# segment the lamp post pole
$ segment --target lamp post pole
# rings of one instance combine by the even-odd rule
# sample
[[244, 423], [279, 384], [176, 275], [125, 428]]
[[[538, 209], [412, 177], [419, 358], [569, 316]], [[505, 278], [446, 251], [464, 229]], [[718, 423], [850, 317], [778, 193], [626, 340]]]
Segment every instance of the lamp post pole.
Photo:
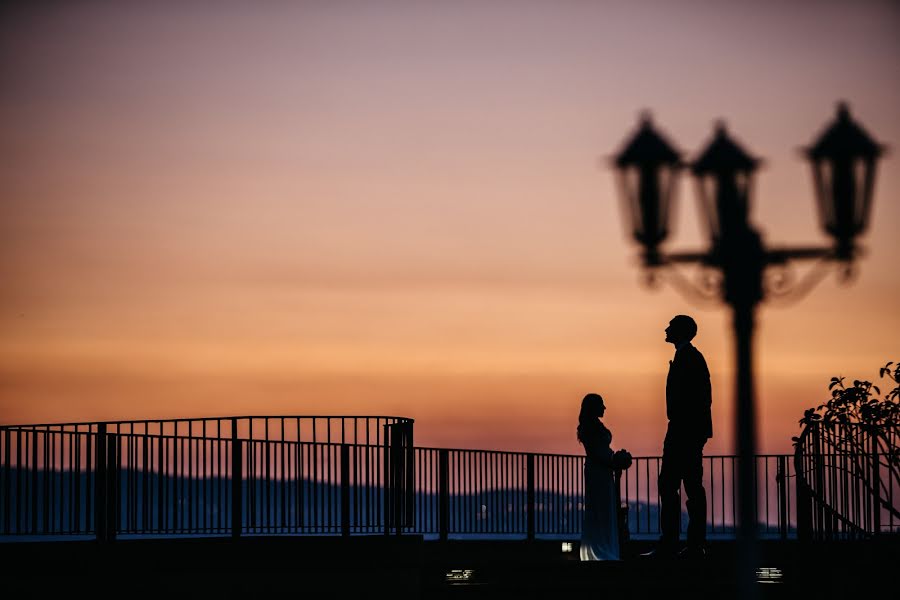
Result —
[[755, 569], [757, 565], [757, 529], [755, 483], [756, 429], [755, 396], [753, 370], [753, 343], [755, 312], [755, 303], [741, 303], [733, 306], [733, 320], [736, 361], [736, 428], [738, 463], [738, 542], [739, 564], [738, 581], [739, 589], [747, 590], [754, 585]]
[[[703, 299], [724, 301], [732, 310], [735, 351], [735, 433], [738, 462], [737, 496], [738, 590], [743, 598], [756, 598], [755, 576], [758, 565], [755, 464], [756, 454], [756, 423], [753, 360], [753, 349], [756, 309], [763, 299], [804, 295], [819, 279], [817, 275], [799, 283], [782, 275], [769, 282], [766, 277], [768, 267], [784, 267], [796, 260], [818, 259], [820, 267], [835, 263], [847, 268], [860, 252], [854, 241], [867, 227], [871, 206], [876, 162], [884, 150], [851, 118], [846, 104], [840, 103], [835, 120], [805, 152], [813, 167], [814, 184], [822, 228], [834, 241], [833, 247], [764, 248], [760, 233], [750, 224], [749, 211], [753, 175], [760, 161], [750, 156], [728, 136], [722, 123], [717, 124], [712, 141], [693, 163], [685, 165], [677, 152], [654, 128], [647, 114], [642, 115], [638, 130], [614, 159], [625, 216], [630, 223], [634, 239], [642, 248], [643, 267], [655, 271], [677, 272], [676, 266], [686, 264], [719, 271], [720, 281], [706, 279], [693, 286], [673, 278], [682, 288]], [[711, 244], [707, 252], [664, 253], [658, 248], [667, 237], [677, 174], [688, 165], [697, 181], [701, 208], [707, 224]]]

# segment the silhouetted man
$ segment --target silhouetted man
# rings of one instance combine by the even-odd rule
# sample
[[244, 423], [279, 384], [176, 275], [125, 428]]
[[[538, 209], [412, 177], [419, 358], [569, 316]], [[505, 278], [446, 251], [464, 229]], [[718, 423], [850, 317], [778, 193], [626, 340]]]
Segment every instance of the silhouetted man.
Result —
[[[706, 517], [707, 507], [706, 494], [702, 481], [703, 472], [702, 457], [704, 444], [712, 435], [710, 374], [704, 357], [691, 343], [697, 332], [697, 325], [691, 317], [677, 314], [667, 326], [665, 341], [673, 344], [676, 350], [668, 372], [666, 387], [666, 409], [669, 422], [664, 442], [662, 464], [658, 480], [658, 489], [661, 500], [660, 518], [661, 538], [656, 549], [644, 555], [650, 557], [701, 557], [706, 555]], [[688, 515], [687, 546], [679, 552], [681, 502], [679, 492], [683, 482]]]

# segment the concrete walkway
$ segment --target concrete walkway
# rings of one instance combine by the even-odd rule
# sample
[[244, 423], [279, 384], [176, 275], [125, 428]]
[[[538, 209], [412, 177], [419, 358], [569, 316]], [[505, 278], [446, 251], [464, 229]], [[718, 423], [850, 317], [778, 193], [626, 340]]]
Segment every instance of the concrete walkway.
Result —
[[[424, 541], [418, 536], [372, 536], [368, 537], [264, 537], [196, 539], [119, 540], [107, 545], [89, 541], [0, 543], [3, 597], [10, 598], [199, 598], [300, 598], [365, 600], [371, 598], [411, 599], [513, 599], [534, 598], [588, 600], [607, 598], [642, 599], [738, 599], [734, 542], [712, 542], [710, 556], [700, 561], [640, 559], [636, 554], [651, 547], [647, 542], [629, 542], [622, 561], [607, 563], [583, 563], [577, 560], [577, 545], [567, 554], [559, 541]], [[895, 537], [870, 542], [807, 544], [791, 541], [771, 541], [760, 543], [760, 568], [754, 590], [759, 600], [840, 598], [844, 600], [861, 600], [867, 597], [892, 597], [898, 593], [895, 566], [900, 547]], [[884, 596], [870, 596], [885, 585]]]

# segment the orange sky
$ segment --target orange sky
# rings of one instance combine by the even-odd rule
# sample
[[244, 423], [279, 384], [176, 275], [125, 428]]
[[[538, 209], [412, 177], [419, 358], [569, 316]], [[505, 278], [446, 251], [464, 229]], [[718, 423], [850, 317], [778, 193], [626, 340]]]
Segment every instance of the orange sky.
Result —
[[[798, 152], [829, 122], [841, 98], [880, 143], [900, 147], [899, 8], [884, 2], [750, 3], [704, 2], [498, 2], [427, 3], [374, 1], [259, 5], [251, 3], [91, 3], [6, 9], [0, 22], [0, 328], [0, 423], [253, 414], [389, 414], [415, 417], [417, 445], [581, 453], [573, 433], [580, 399], [588, 390], [604, 394], [615, 445], [640, 454], [658, 454], [664, 429], [665, 370], [672, 351], [662, 332], [672, 314], [692, 313], [701, 327], [696, 341], [713, 373], [715, 434], [707, 452], [732, 453], [732, 336], [727, 308], [693, 304], [670, 286], [643, 287], [606, 160], [631, 132], [640, 109], [649, 108], [671, 140], [691, 158], [705, 144], [718, 117], [764, 164], [757, 179], [753, 216], [771, 245], [826, 244], [816, 222], [808, 167]], [[787, 452], [802, 410], [823, 400], [831, 375], [873, 379], [884, 362], [900, 360], [898, 242], [900, 170], [890, 152], [880, 166], [866, 254], [851, 285], [840, 285], [833, 274], [797, 304], [761, 308], [756, 350], [761, 451]], [[704, 245], [691, 182], [682, 181], [670, 249], [699, 249]]]

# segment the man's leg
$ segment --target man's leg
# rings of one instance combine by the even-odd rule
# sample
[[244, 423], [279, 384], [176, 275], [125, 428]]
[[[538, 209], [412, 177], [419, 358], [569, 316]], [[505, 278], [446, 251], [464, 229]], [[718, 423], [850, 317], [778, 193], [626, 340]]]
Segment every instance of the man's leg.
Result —
[[680, 462], [672, 451], [664, 450], [661, 469], [658, 480], [658, 491], [661, 503], [660, 510], [661, 545], [674, 549], [678, 544], [680, 536], [680, 526], [681, 504], [680, 492], [681, 482]]
[[685, 493], [687, 498], [686, 503], [689, 521], [687, 531], [687, 542], [689, 547], [705, 547], [706, 541], [707, 498], [703, 483], [703, 468], [702, 459], [703, 443], [690, 449], [684, 458], [684, 473], [683, 471]]

